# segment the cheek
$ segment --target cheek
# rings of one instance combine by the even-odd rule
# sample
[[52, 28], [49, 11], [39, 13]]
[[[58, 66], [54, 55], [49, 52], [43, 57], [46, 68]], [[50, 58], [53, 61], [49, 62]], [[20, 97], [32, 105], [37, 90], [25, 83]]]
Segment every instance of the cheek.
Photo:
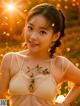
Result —
[[49, 47], [50, 47], [51, 41], [50, 37], [46, 37], [46, 38], [43, 42], [44, 46]]
[[28, 30], [25, 30], [24, 37], [26, 41], [28, 40], [31, 34], [30, 33]]
[[41, 40], [41, 42], [43, 46], [47, 46], [48, 47], [50, 43], [50, 39], [46, 37], [45, 38]]

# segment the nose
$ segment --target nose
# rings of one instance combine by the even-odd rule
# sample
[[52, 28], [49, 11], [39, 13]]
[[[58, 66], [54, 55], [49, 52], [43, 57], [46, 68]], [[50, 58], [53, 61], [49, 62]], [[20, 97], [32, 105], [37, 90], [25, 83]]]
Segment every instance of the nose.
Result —
[[30, 36], [30, 40], [31, 39], [35, 40], [37, 37], [37, 32], [33, 32]]

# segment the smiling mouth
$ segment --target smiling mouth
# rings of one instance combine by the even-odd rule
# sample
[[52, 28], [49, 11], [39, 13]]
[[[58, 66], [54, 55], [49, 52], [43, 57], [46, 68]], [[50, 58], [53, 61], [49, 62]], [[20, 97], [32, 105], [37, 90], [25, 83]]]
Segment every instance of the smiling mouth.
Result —
[[29, 41], [30, 46], [32, 47], [39, 46], [39, 44], [31, 41]]

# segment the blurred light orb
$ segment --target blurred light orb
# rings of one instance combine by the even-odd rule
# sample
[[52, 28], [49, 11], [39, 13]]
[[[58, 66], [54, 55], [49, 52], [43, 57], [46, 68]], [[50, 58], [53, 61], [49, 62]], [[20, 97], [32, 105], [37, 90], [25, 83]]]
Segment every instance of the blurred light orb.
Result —
[[78, 63], [75, 64], [78, 68], [80, 64]]
[[65, 99], [64, 95], [60, 95], [56, 98], [55, 102], [58, 103], [62, 103]]
[[56, 5], [58, 9], [59, 7], [60, 9], [61, 4], [59, 3]]
[[71, 49], [69, 47], [65, 49], [68, 51], [66, 52], [70, 52]]
[[68, 7], [67, 4], [66, 6], [65, 4], [64, 9], [66, 9], [67, 11]]
[[8, 4], [8, 9], [9, 11], [13, 11], [15, 9], [15, 5], [13, 3], [9, 3], [11, 4]]

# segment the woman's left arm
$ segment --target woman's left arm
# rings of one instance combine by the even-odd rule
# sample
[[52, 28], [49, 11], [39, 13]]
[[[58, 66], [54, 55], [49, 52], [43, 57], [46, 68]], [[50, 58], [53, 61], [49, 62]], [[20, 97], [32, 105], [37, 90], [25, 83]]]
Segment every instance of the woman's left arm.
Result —
[[62, 104], [64, 104], [61, 106], [68, 106], [68, 104], [70, 104], [74, 99], [75, 101], [76, 97], [78, 97], [80, 94], [80, 69], [76, 67], [73, 63], [66, 58], [64, 56], [64, 64], [63, 68], [65, 71], [64, 78], [62, 79], [70, 81], [74, 83], [74, 86], [69, 92], [65, 98], [65, 99]]

